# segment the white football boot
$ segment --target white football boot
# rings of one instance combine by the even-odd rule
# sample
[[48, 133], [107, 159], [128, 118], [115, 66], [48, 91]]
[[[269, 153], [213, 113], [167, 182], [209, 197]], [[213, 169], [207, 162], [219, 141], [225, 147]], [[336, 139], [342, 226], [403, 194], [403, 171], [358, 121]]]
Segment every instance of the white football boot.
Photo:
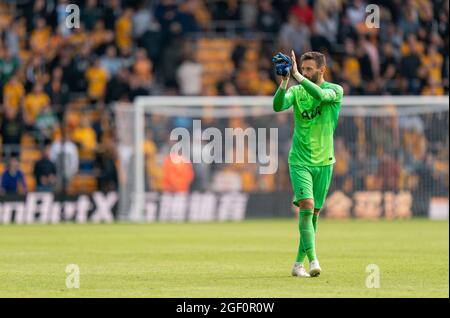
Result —
[[309, 273], [311, 277], [316, 277], [320, 276], [321, 270], [321, 268], [319, 264], [319, 262], [316, 258], [316, 260], [310, 262], [310, 268]]
[[292, 270], [292, 276], [303, 277], [310, 277], [310, 276], [307, 272], [302, 263], [300, 263], [296, 262], [293, 267]]

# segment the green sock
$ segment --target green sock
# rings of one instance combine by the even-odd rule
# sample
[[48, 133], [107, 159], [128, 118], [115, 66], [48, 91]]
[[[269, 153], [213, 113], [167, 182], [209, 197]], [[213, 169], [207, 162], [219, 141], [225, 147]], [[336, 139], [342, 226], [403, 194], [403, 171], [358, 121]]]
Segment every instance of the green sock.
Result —
[[[297, 255], [296, 262], [303, 263], [306, 255], [303, 244], [305, 242], [300, 239], [300, 241]], [[313, 213], [312, 222], [315, 234], [317, 234], [317, 225], [318, 215], [314, 214]]]
[[299, 224], [300, 234], [300, 238], [299, 251], [297, 257], [297, 262], [302, 262], [304, 258], [305, 254], [308, 258], [310, 262], [316, 259], [315, 246], [315, 231], [313, 225], [312, 219], [313, 215], [313, 209], [300, 209], [300, 220]]
[[[306, 253], [304, 249], [302, 238], [300, 237], [299, 245], [298, 250], [297, 256], [296, 258], [296, 262], [301, 263], [303, 263], [306, 255]], [[299, 224], [299, 228], [300, 230], [300, 226]]]
[[313, 227], [314, 227], [315, 234], [317, 234], [317, 226], [318, 214], [316, 215], [315, 213], [312, 218]]
[[313, 213], [311, 209], [300, 209], [299, 225], [300, 237], [300, 242], [298, 248], [296, 262], [303, 263], [306, 255], [310, 261], [316, 260], [315, 241], [315, 227], [313, 221], [317, 222], [317, 216], [313, 217]]

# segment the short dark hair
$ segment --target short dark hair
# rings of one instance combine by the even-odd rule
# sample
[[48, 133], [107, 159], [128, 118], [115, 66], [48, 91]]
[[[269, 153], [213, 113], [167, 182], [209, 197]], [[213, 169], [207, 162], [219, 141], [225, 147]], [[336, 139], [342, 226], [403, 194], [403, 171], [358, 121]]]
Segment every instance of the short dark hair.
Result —
[[325, 55], [319, 52], [313, 51], [309, 52], [307, 52], [302, 55], [300, 60], [300, 64], [301, 63], [306, 60], [314, 60], [316, 63], [317, 67], [327, 66], [326, 65], [326, 60]]

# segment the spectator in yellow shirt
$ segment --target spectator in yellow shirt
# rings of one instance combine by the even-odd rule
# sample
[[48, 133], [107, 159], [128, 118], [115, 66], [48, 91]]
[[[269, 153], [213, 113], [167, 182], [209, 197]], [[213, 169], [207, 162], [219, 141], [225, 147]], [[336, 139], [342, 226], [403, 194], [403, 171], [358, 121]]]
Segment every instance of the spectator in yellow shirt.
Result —
[[406, 41], [403, 42], [400, 48], [400, 52], [402, 56], [406, 56], [410, 54], [412, 50], [412, 47], [415, 47], [415, 51], [417, 52], [419, 56], [422, 56], [424, 52], [424, 46], [422, 42], [418, 40], [416, 35], [412, 33], [409, 33], [407, 37]]
[[440, 81], [436, 81], [434, 77], [429, 77], [427, 85], [422, 88], [421, 94], [424, 95], [443, 96], [445, 92], [443, 86], [442, 86]]
[[439, 82], [442, 80], [442, 69], [443, 59], [442, 55], [438, 52], [437, 47], [434, 45], [430, 45], [427, 50], [427, 54], [421, 57], [422, 64], [428, 71], [428, 76], [432, 78], [433, 78], [434, 81]]
[[258, 73], [258, 78], [250, 83], [250, 91], [254, 94], [264, 96], [269, 96], [273, 94], [276, 90], [276, 86], [274, 82], [269, 78], [269, 73], [265, 70], [260, 70]]
[[12, 108], [16, 110], [18, 110], [25, 93], [24, 87], [20, 81], [19, 80], [17, 75], [13, 75], [3, 88], [3, 95], [4, 103], [5, 107]]
[[27, 124], [34, 124], [37, 116], [40, 112], [45, 106], [50, 104], [50, 99], [48, 95], [44, 92], [42, 84], [38, 83], [34, 85], [32, 92], [26, 95], [24, 103], [24, 119]]
[[132, 16], [133, 12], [131, 8], [127, 8], [124, 12], [122, 16], [118, 19], [115, 26], [116, 40], [117, 46], [122, 49], [130, 48], [132, 43]]
[[153, 65], [151, 61], [147, 56], [146, 50], [141, 48], [137, 50], [135, 63], [133, 67], [134, 74], [139, 80], [141, 85], [144, 86], [148, 86], [151, 84], [152, 80], [152, 71]]
[[68, 38], [68, 43], [72, 46], [74, 47], [75, 51], [78, 51], [81, 46], [86, 43], [89, 39], [89, 37], [84, 27], [83, 23], [80, 23], [80, 28], [76, 28], [72, 29], [74, 30]]
[[342, 75], [344, 79], [352, 84], [352, 86], [359, 87], [361, 82], [360, 64], [354, 53], [356, 50], [354, 41], [350, 39], [346, 39], [344, 45], [346, 54], [343, 59], [342, 66], [343, 73]]
[[30, 39], [30, 45], [33, 51], [40, 53], [44, 53], [47, 49], [50, 40], [51, 32], [50, 28], [46, 25], [46, 22], [44, 18], [39, 18], [36, 23], [36, 29], [32, 31]]
[[88, 95], [92, 102], [103, 101], [105, 93], [107, 83], [108, 79], [108, 74], [106, 70], [100, 66], [100, 59], [96, 57], [91, 67], [88, 68], [85, 75], [88, 83]]
[[96, 49], [113, 41], [114, 37], [114, 35], [112, 31], [106, 29], [105, 26], [104, 20], [97, 20], [95, 23], [94, 28], [92, 32], [90, 32], [89, 38], [92, 43], [94, 49]]
[[85, 160], [93, 160], [95, 156], [95, 151], [97, 144], [96, 134], [94, 130], [91, 126], [89, 121], [85, 116], [81, 121], [79, 127], [75, 128], [74, 132], [72, 137], [73, 141], [79, 145], [79, 151], [80, 159]]

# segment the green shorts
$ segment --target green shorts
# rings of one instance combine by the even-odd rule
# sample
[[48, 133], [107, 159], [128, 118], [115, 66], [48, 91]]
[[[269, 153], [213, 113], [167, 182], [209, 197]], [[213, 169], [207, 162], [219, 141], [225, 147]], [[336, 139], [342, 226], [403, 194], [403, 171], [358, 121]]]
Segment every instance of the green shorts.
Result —
[[305, 199], [314, 199], [314, 209], [321, 209], [323, 206], [331, 183], [333, 170], [333, 165], [319, 166], [289, 165], [290, 176], [294, 194], [293, 203], [297, 206], [299, 206], [299, 201]]

